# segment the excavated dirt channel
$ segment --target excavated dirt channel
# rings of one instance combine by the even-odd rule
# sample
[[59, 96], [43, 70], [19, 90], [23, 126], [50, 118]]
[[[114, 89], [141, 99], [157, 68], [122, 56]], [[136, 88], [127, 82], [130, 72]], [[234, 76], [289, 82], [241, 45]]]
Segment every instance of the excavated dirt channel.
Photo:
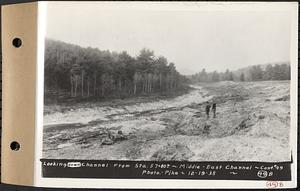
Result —
[[[206, 161], [222, 160], [257, 161], [285, 161], [290, 159], [289, 138], [290, 122], [289, 81], [268, 81], [266, 82], [223, 82], [208, 84], [201, 84], [193, 86], [194, 90], [184, 95], [169, 100], [159, 100], [141, 103], [116, 106], [95, 106], [72, 108], [64, 108], [63, 112], [57, 109], [61, 106], [55, 106], [53, 110], [44, 116], [43, 158], [73, 159], [118, 160], [151, 160]], [[217, 103], [217, 117], [207, 119], [205, 112], [206, 101]]]

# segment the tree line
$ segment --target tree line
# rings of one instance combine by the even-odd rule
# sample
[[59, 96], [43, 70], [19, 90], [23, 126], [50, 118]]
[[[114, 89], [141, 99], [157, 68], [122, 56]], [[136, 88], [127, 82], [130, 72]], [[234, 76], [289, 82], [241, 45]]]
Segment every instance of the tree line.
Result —
[[215, 71], [211, 72], [206, 72], [205, 68], [202, 71], [195, 74], [189, 77], [192, 82], [207, 82], [230, 81], [254, 81], [277, 80], [290, 80], [291, 75], [290, 72], [290, 64], [288, 63], [282, 63], [278, 64], [269, 64], [261, 66], [262, 65], [256, 65], [234, 71], [230, 71], [228, 68], [225, 72], [219, 72]]
[[73, 98], [87, 98], [91, 97], [98, 98], [121, 98], [138, 95], [145, 95], [154, 94], [169, 95], [186, 89], [187, 78], [179, 74], [174, 63], [170, 62], [163, 56], [156, 57], [153, 51], [145, 48], [141, 50], [138, 56], [134, 57], [130, 56], [126, 51], [119, 53], [106, 50], [100, 50], [97, 48], [83, 48], [79, 46], [58, 41], [47, 39], [45, 53], [45, 99], [52, 96], [57, 102], [60, 97]]

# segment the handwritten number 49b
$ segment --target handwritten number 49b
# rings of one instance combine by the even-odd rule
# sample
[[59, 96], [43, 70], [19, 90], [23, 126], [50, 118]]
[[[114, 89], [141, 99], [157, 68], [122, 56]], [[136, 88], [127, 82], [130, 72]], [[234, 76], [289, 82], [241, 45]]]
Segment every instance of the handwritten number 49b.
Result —
[[283, 187], [283, 183], [279, 181], [267, 181], [266, 184], [267, 187], [270, 188], [276, 188]]

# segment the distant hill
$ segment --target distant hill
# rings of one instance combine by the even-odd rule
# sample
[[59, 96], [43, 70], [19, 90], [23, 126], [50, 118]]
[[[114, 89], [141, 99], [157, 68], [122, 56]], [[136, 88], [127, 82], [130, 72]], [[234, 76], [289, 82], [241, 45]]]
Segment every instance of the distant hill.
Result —
[[[232, 71], [235, 77], [236, 76], [240, 76], [243, 72], [245, 76], [245, 81], [251, 81], [251, 72], [253, 68], [253, 64], [252, 66], [248, 66], [243, 68], [241, 68], [237, 70]], [[276, 62], [272, 63], [269, 63], [257, 65], [254, 66], [259, 66], [264, 72], [269, 64], [270, 65], [273, 67], [277, 64], [278, 65], [282, 65], [282, 64], [290, 66], [290, 62]], [[239, 81], [237, 78], [236, 81]]]
[[227, 70], [224, 72], [220, 72], [220, 73], [216, 71], [212, 72], [208, 72], [207, 73], [205, 69], [193, 75], [189, 75], [188, 78], [193, 82], [206, 82], [229, 81], [250, 81], [273, 80], [289, 80], [290, 78], [290, 62], [277, 62], [275, 63], [269, 63], [265, 64], [248, 66], [237, 70], [232, 70], [234, 71]]

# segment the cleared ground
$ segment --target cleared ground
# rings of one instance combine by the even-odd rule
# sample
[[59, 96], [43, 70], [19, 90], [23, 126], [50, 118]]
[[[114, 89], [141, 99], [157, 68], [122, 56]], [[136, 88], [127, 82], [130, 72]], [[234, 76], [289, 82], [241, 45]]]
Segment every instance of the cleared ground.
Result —
[[[135, 103], [123, 101], [119, 101], [115, 104], [103, 103], [101, 105], [87, 104], [68, 106], [46, 106], [47, 111], [44, 117], [44, 131], [43, 158], [69, 159], [122, 160], [177, 160], [200, 161], [285, 161], [290, 160], [289, 138], [290, 122], [289, 81], [267, 81], [265, 82], [224, 82], [195, 85], [190, 93], [171, 99], [151, 100]], [[217, 103], [217, 117], [207, 119], [205, 113], [205, 102], [213, 100]]]

